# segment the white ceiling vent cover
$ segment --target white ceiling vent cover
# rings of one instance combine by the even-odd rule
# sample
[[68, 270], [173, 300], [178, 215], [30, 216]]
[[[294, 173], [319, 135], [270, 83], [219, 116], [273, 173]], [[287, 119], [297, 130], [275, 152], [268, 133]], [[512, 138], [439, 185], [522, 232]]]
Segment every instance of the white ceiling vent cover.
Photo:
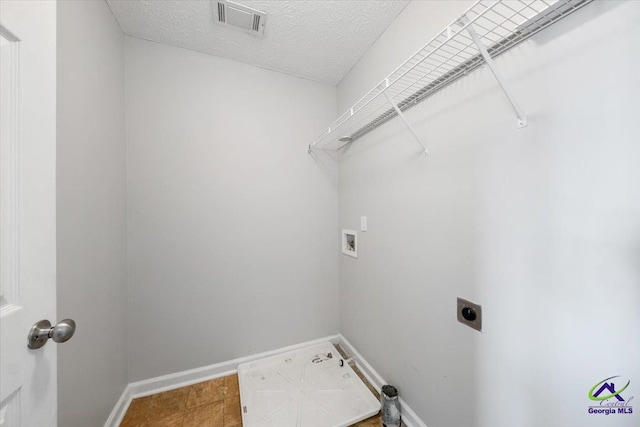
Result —
[[266, 18], [266, 13], [260, 11], [228, 0], [212, 0], [215, 11], [215, 18], [217, 23], [241, 29], [250, 34], [256, 35], [261, 37], [264, 33], [264, 29]]

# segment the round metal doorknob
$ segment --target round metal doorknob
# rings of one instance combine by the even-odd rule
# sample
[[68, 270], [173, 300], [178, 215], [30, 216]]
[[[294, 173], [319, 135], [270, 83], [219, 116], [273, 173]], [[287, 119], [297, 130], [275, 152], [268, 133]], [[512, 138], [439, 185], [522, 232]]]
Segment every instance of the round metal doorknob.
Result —
[[64, 319], [54, 326], [51, 331], [50, 336], [54, 341], [58, 343], [62, 343], [67, 341], [74, 335], [76, 327], [75, 321], [71, 319]]
[[39, 349], [45, 345], [49, 338], [52, 338], [55, 342], [60, 343], [66, 342], [74, 335], [76, 327], [75, 321], [71, 319], [64, 319], [52, 327], [50, 322], [47, 320], [42, 320], [33, 325], [28, 334], [28, 347], [31, 349]]

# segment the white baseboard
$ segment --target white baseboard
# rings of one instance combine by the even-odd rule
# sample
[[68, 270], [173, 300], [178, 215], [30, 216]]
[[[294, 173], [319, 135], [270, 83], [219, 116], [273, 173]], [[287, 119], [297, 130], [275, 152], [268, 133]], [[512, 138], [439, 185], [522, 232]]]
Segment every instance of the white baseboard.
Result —
[[[386, 383], [382, 378], [373, 368], [342, 335], [335, 335], [311, 341], [211, 365], [131, 383], [126, 387], [107, 420], [104, 427], [118, 427], [127, 411], [132, 399], [151, 395], [183, 387], [236, 373], [238, 365], [328, 341], [334, 344], [340, 344], [344, 350], [352, 356], [356, 364], [371, 384], [380, 389]], [[408, 427], [427, 427], [404, 401], [400, 399], [403, 423]]]
[[311, 341], [227, 361], [202, 367], [157, 377], [141, 381], [130, 383], [125, 389], [105, 424], [105, 427], [118, 427], [122, 420], [130, 404], [132, 399], [151, 395], [187, 386], [236, 373], [238, 365], [313, 345], [329, 341], [337, 345], [340, 341], [339, 335], [334, 335]]
[[130, 405], [132, 400], [130, 389], [130, 384], [125, 387], [125, 388], [104, 425], [106, 427], [118, 427], [122, 421], [126, 412]]
[[[349, 342], [345, 337], [340, 334], [339, 336], [340, 344], [348, 355], [352, 356], [357, 366], [367, 379], [377, 390], [381, 390], [383, 385], [388, 384]], [[426, 425], [405, 402], [402, 398], [399, 398], [401, 408], [402, 420], [406, 427], [427, 427]]]
[[297, 349], [328, 341], [335, 343], [339, 342], [339, 336], [335, 335], [319, 339], [278, 349], [260, 353], [215, 364], [167, 375], [136, 382], [130, 384], [131, 392], [133, 398], [142, 397], [195, 384], [201, 382], [234, 374], [237, 370], [238, 365], [250, 362], [282, 353], [296, 350]]

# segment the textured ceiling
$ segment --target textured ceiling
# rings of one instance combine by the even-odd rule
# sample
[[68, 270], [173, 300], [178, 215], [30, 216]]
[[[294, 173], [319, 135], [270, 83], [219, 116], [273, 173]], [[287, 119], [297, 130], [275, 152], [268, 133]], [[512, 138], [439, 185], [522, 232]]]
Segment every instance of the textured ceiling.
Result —
[[223, 57], [329, 84], [336, 85], [367, 50], [407, 4], [410, 0], [378, 1], [348, 1], [308, 0], [288, 1], [242, 0], [235, 1], [267, 13], [264, 37], [260, 38], [226, 26], [215, 24], [214, 4], [209, 0], [188, 1], [150, 0], [106, 0], [125, 33], [129, 35], [165, 44], [190, 49]]

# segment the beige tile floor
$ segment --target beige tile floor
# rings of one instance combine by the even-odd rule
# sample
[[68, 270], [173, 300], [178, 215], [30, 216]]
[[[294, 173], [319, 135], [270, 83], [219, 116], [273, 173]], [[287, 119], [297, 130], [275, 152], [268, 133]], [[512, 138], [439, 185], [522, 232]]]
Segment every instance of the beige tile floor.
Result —
[[[232, 375], [153, 395], [133, 400], [120, 426], [125, 427], [242, 427], [242, 421], [240, 405], [239, 388], [237, 375]], [[382, 425], [380, 416], [377, 415], [354, 425], [358, 427], [378, 427]], [[355, 370], [376, 397], [380, 396], [357, 369]]]

